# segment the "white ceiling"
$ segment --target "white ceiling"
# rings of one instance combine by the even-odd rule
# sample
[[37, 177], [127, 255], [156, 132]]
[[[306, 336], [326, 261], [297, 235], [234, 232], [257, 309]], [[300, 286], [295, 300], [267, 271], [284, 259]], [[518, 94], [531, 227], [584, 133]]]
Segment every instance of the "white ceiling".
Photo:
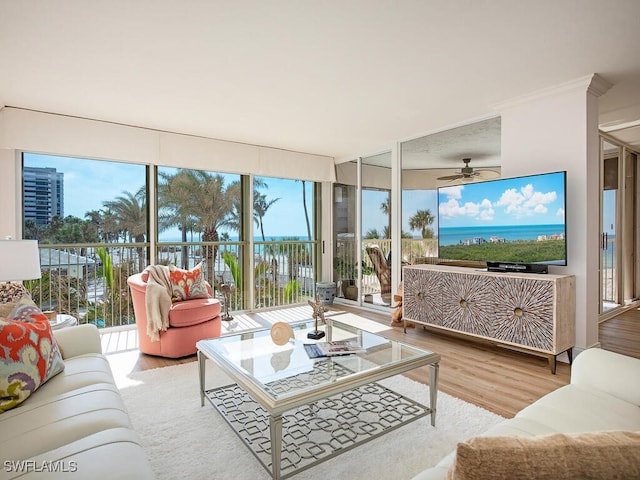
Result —
[[0, 0], [0, 104], [189, 134], [333, 156], [340, 160], [380, 152], [399, 140], [406, 140], [493, 115], [495, 104], [597, 72], [614, 85], [600, 100], [601, 123], [609, 128], [624, 124], [630, 127], [619, 136], [640, 147], [640, 0], [421, 0], [182, 0], [40, 0], [26, 1]]

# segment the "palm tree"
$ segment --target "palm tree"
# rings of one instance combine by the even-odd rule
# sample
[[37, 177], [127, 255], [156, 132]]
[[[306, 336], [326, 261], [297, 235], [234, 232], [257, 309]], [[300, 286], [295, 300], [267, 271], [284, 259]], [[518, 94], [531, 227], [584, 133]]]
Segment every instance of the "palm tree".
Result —
[[265, 194], [257, 193], [254, 196], [254, 214], [258, 219], [258, 223], [260, 230], [263, 243], [265, 239], [263, 224], [263, 219], [267, 212], [270, 207], [275, 203], [280, 200], [280, 197], [267, 201]]
[[390, 205], [390, 198], [391, 197], [387, 196], [380, 206], [381, 211], [386, 215], [390, 215], [391, 208]]
[[308, 240], [311, 240], [311, 230], [310, 225], [309, 214], [307, 209], [306, 196], [306, 189], [305, 180], [300, 180], [302, 184], [303, 206], [304, 211], [305, 215], [306, 224], [308, 235]]
[[409, 226], [411, 230], [421, 230], [421, 234], [423, 239], [429, 238], [433, 238], [433, 230], [427, 227], [432, 224], [434, 220], [433, 215], [428, 208], [427, 210], [418, 210], [414, 215], [410, 217], [409, 222]]
[[[219, 229], [230, 224], [230, 215], [232, 211], [234, 196], [232, 191], [225, 187], [225, 179], [223, 175], [210, 173], [198, 170], [186, 170], [185, 185], [190, 194], [185, 198], [181, 208], [195, 220], [196, 230], [202, 232], [202, 242], [207, 243], [219, 241]], [[218, 245], [204, 245], [203, 249], [206, 262], [207, 274], [210, 281], [214, 281], [214, 266], [218, 251]]]
[[102, 230], [103, 240], [107, 243], [112, 243], [117, 242], [120, 234], [118, 223], [118, 219], [114, 213], [114, 212], [109, 209], [101, 210], [102, 222]]
[[365, 239], [377, 239], [381, 238], [380, 235], [380, 234], [376, 228], [371, 228], [373, 229], [369, 229], [364, 236]]
[[[242, 222], [241, 216], [242, 208], [242, 198], [240, 181], [235, 181], [230, 183], [226, 190], [231, 199], [232, 207], [226, 223], [227, 227], [240, 233]], [[253, 182], [253, 189], [254, 205], [253, 218], [256, 226], [260, 226], [259, 219], [256, 209], [256, 200], [261, 194], [259, 190], [261, 188], [268, 188], [268, 185], [265, 181], [258, 177], [254, 177]]]
[[[134, 194], [124, 191], [122, 195], [111, 201], [106, 201], [102, 204], [110, 210], [117, 219], [118, 227], [125, 235], [125, 241], [140, 243], [144, 243], [147, 230], [146, 197], [146, 188], [143, 186]], [[142, 247], [137, 247], [140, 272], [144, 269], [144, 251]]]
[[195, 226], [193, 215], [185, 208], [188, 202], [188, 198], [191, 194], [190, 188], [193, 182], [189, 170], [181, 169], [175, 174], [171, 174], [160, 172], [159, 174], [161, 181], [158, 185], [158, 209], [159, 213], [158, 224], [159, 230], [163, 231], [176, 226], [181, 231], [182, 253], [181, 257], [182, 263], [182, 268], [189, 269], [188, 258], [188, 246], [183, 244], [187, 242], [187, 231]]

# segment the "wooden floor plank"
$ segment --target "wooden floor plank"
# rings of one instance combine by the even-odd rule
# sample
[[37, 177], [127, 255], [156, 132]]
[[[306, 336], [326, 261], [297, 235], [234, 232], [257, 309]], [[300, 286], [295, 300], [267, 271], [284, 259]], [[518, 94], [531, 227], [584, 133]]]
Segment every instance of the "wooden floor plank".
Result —
[[[333, 308], [364, 317], [377, 323], [382, 336], [439, 353], [442, 358], [440, 365], [439, 390], [503, 416], [510, 417], [545, 394], [567, 384], [570, 378], [570, 366], [559, 361], [556, 375], [551, 374], [547, 358], [541, 357], [420, 328], [410, 328], [405, 335], [402, 328], [390, 326], [389, 314], [340, 305]], [[640, 309], [629, 310], [599, 325], [601, 348], [640, 358]], [[131, 371], [138, 371], [195, 361], [196, 355], [180, 359], [168, 359], [139, 353], [128, 357], [125, 363], [118, 362], [116, 368]], [[102, 342], [105, 353], [114, 354], [120, 349], [132, 350], [136, 348], [137, 334], [136, 330], [116, 330], [103, 333]], [[287, 317], [285, 313], [240, 313], [237, 318], [247, 325], [259, 325]], [[427, 367], [408, 372], [407, 376], [417, 381], [428, 383], [429, 372]]]

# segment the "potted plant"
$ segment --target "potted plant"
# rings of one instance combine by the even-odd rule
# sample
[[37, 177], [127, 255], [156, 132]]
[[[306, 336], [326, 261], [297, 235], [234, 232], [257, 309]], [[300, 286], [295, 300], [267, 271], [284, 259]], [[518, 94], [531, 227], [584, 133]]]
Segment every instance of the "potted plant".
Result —
[[[358, 266], [357, 262], [348, 262], [345, 258], [337, 257], [334, 260], [334, 267], [340, 282], [340, 287], [343, 297], [354, 301], [358, 299], [358, 287], [356, 283], [356, 279], [358, 276]], [[368, 274], [372, 273], [372, 269], [366, 265], [363, 259], [361, 266], [363, 274]]]

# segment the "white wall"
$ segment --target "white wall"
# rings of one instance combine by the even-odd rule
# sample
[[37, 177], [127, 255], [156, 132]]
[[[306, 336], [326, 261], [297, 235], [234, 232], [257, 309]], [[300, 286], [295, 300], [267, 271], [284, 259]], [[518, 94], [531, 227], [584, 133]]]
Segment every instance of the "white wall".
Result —
[[499, 106], [502, 120], [502, 176], [507, 177], [563, 170], [567, 170], [567, 235], [568, 265], [564, 267], [550, 267], [551, 273], [576, 275], [576, 346], [579, 350], [593, 346], [598, 343], [599, 281], [599, 181], [599, 158], [597, 97], [609, 87], [597, 77], [590, 76], [543, 92]]

